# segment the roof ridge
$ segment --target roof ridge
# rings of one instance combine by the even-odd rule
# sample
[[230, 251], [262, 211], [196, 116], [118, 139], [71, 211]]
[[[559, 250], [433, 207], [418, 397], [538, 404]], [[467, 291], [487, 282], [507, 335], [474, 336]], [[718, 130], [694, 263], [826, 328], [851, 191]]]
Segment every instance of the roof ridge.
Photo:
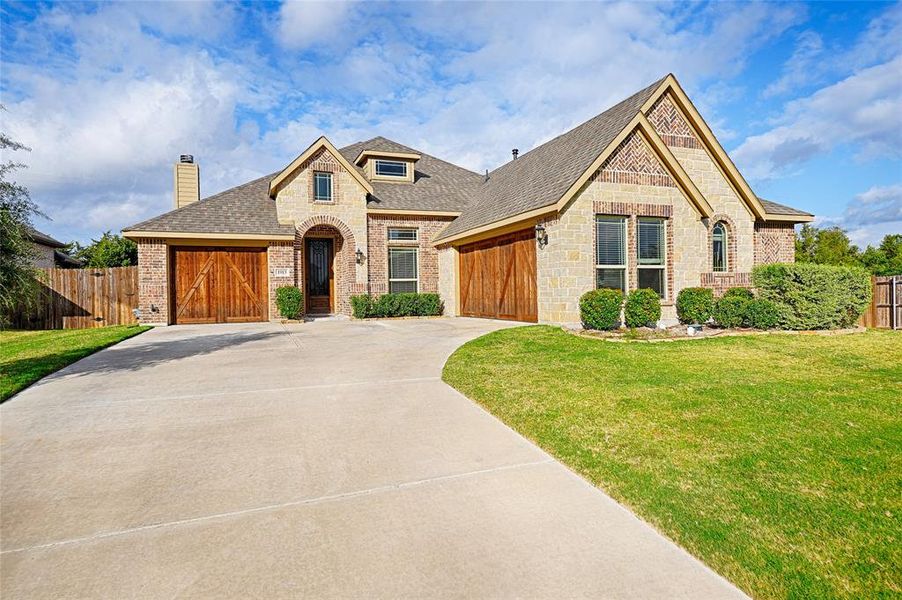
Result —
[[[532, 148], [525, 153], [518, 156], [517, 160], [521, 160], [528, 157], [537, 150], [597, 120], [614, 111], [621, 106], [628, 103], [636, 97], [647, 92], [651, 88], [656, 88], [662, 84], [670, 74], [667, 74], [651, 84], [646, 86], [600, 112], [554, 137]], [[513, 163], [513, 160], [509, 160], [489, 172], [490, 177], [493, 174]]]

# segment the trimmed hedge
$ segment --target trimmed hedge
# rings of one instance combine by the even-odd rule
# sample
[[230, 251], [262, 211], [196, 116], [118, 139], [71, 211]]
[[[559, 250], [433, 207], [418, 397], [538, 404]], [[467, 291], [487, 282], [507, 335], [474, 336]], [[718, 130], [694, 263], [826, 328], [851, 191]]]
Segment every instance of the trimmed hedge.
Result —
[[638, 289], [630, 292], [627, 297], [624, 309], [624, 320], [627, 327], [655, 326], [661, 315], [660, 299], [657, 293], [651, 289]]
[[775, 328], [779, 322], [779, 315], [776, 305], [771, 301], [759, 298], [749, 301], [746, 307], [746, 312], [744, 320], [744, 325], [754, 328], [763, 330]]
[[723, 296], [715, 302], [713, 307], [712, 316], [716, 324], [722, 327], [729, 328], [739, 327], [746, 323], [747, 316], [747, 308], [751, 301], [746, 298], [736, 295], [732, 296]]
[[443, 305], [438, 294], [432, 293], [397, 293], [393, 294], [384, 294], [375, 299], [368, 294], [351, 296], [352, 314], [356, 319], [415, 316], [432, 316], [441, 315], [443, 311]]
[[744, 287], [732, 287], [725, 291], [722, 297], [736, 297], [748, 300], [753, 300], [754, 296], [753, 291], [749, 289]]
[[603, 330], [614, 329], [619, 324], [621, 309], [623, 302], [623, 295], [620, 290], [610, 289], [595, 289], [582, 295], [579, 303], [582, 323], [586, 329]]
[[834, 266], [809, 263], [778, 263], [758, 266], [753, 270], [753, 282], [760, 298], [774, 302], [778, 316], [778, 324], [781, 328], [799, 330], [843, 328], [853, 326], [871, 301], [871, 280], [867, 271], [859, 267]]
[[682, 289], [678, 294], [676, 302], [676, 308], [678, 317], [680, 322], [686, 324], [703, 324], [710, 319], [714, 303], [713, 291], [709, 288], [693, 287]]
[[297, 319], [303, 312], [303, 294], [296, 286], [283, 286], [276, 289], [276, 303], [278, 310], [282, 317], [289, 319]]

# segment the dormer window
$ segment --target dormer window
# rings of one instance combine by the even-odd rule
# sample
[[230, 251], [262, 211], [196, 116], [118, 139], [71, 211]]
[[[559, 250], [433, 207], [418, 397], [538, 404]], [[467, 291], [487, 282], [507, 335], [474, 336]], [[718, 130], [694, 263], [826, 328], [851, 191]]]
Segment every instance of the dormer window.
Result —
[[405, 179], [408, 177], [408, 163], [404, 161], [397, 161], [391, 160], [377, 159], [374, 161], [375, 165], [375, 172], [376, 176], [385, 177], [395, 177]]

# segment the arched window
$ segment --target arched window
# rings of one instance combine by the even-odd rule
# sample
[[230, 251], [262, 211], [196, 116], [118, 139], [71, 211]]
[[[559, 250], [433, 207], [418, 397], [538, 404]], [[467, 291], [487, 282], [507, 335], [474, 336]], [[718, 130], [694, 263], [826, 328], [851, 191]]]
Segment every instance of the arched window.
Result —
[[713, 272], [724, 272], [728, 270], [727, 241], [727, 228], [723, 221], [719, 221], [714, 226], [712, 232], [712, 246], [713, 268]]

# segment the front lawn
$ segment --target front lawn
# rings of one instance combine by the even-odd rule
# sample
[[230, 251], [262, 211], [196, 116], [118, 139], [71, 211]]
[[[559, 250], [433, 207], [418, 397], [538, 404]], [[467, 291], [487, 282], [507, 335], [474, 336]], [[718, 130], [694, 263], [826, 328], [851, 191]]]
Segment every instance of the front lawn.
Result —
[[0, 402], [7, 400], [11, 396], [39, 379], [99, 350], [145, 331], [150, 327], [134, 326], [113, 326], [99, 328], [72, 330], [20, 331], [0, 331]]
[[832, 336], [774, 335], [660, 343], [616, 343], [578, 337], [552, 327], [536, 326], [498, 331], [464, 345], [448, 360], [443, 375], [445, 380], [617, 499], [754, 597], [891, 597], [902, 592], [902, 333], [882, 332]]

